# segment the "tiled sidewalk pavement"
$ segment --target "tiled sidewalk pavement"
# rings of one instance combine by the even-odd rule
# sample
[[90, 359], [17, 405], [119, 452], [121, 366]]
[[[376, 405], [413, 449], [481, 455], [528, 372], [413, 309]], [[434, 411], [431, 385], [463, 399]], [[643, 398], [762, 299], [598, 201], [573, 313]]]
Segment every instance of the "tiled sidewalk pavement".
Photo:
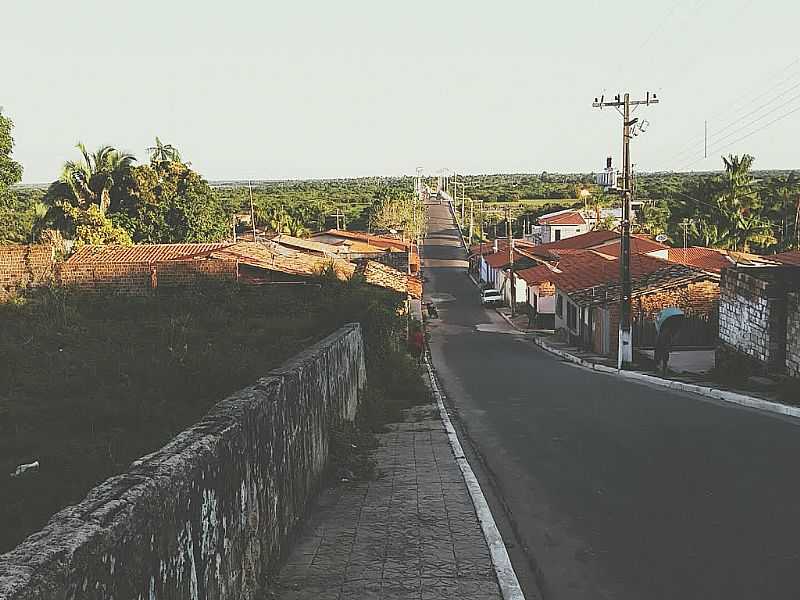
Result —
[[276, 597], [282, 600], [312, 599], [317, 600], [374, 599], [489, 600], [501, 598], [488, 550], [461, 472], [456, 462], [435, 405], [427, 405], [407, 411], [405, 422], [393, 425], [390, 432], [379, 436], [380, 446], [375, 453], [379, 476], [373, 481], [341, 485], [322, 494], [315, 512], [302, 535], [295, 543], [286, 564], [278, 576]]

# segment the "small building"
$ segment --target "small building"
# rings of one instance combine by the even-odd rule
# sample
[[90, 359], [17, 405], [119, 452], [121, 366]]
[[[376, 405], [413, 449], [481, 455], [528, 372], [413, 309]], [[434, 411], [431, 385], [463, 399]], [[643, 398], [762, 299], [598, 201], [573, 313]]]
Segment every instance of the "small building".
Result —
[[585, 233], [589, 230], [589, 226], [580, 211], [576, 210], [567, 210], [539, 217], [538, 221], [541, 243], [545, 244], [558, 241], [576, 236]]
[[[568, 258], [560, 262], [554, 275], [555, 297], [555, 328], [561, 331], [571, 342], [603, 355], [615, 355], [618, 347], [619, 309], [621, 289], [618, 259], [591, 250]], [[716, 276], [682, 265], [675, 264], [643, 254], [632, 254], [631, 260], [633, 344], [637, 347], [650, 347], [654, 345], [655, 332], [654, 319], [663, 308], [674, 307], [682, 309], [689, 319], [694, 319], [692, 334], [705, 333], [699, 345], [714, 346], [719, 285]]]
[[518, 271], [519, 276], [525, 283], [527, 288], [526, 295], [526, 300], [531, 316], [531, 323], [538, 328], [545, 329], [555, 329], [555, 303], [554, 268], [547, 264], [542, 264]]
[[719, 342], [716, 355], [716, 364], [720, 370], [737, 375], [774, 373], [800, 377], [800, 265], [795, 266], [788, 261], [778, 266], [745, 267], [741, 266], [727, 268], [722, 271], [719, 322]]
[[379, 261], [401, 270], [407, 270], [412, 273], [419, 273], [420, 260], [418, 249], [415, 243], [387, 236], [347, 230], [332, 229], [321, 233], [313, 234], [310, 239], [327, 244], [347, 248], [351, 260], [370, 259]]

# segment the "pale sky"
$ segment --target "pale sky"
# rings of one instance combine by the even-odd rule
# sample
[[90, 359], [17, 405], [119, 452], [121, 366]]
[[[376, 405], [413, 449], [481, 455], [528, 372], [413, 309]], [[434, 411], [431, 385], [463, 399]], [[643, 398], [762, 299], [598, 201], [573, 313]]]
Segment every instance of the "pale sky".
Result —
[[[609, 153], [619, 165], [622, 120], [613, 109], [592, 109], [593, 97], [628, 90], [636, 97], [655, 90], [662, 103], [636, 112], [651, 123], [646, 133], [634, 139], [633, 160], [639, 170], [718, 169], [722, 153], [752, 153], [758, 168], [800, 168], [796, 140], [800, 125], [800, 2], [785, 0], [588, 1], [435, 1], [195, 1], [2, 0], [0, 46], [3, 63], [0, 98], [5, 114], [15, 120], [16, 158], [25, 165], [25, 183], [55, 180], [64, 160], [75, 157], [74, 143], [82, 141], [92, 148], [106, 143], [145, 158], [154, 136], [175, 145], [207, 179], [321, 178], [412, 173], [420, 165], [431, 175], [444, 166], [464, 173], [598, 171]], [[702, 160], [703, 120], [709, 119], [709, 160]], [[736, 139], [765, 127], [743, 141]]]

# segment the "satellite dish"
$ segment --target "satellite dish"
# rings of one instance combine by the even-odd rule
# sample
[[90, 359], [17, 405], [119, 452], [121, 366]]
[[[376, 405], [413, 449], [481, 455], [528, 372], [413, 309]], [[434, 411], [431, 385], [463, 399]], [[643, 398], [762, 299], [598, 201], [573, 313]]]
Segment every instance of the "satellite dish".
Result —
[[655, 239], [657, 242], [662, 243], [668, 240], [668, 236], [664, 234], [660, 234], [656, 236]]

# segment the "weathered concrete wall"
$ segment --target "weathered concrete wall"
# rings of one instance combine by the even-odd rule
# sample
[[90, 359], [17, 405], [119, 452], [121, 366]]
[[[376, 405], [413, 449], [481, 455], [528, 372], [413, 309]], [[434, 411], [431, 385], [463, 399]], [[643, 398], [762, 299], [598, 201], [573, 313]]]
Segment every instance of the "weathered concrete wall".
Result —
[[111, 478], [93, 490], [81, 503], [57, 513], [45, 528], [0, 558], [0, 598], [10, 600], [57, 599], [245, 599], [257, 597], [266, 575], [283, 554], [288, 535], [304, 513], [308, 501], [317, 490], [328, 453], [329, 433], [335, 423], [354, 418], [366, 377], [361, 329], [357, 325], [348, 325], [247, 388], [219, 403], [202, 421], [178, 435], [163, 448], [135, 462], [127, 473]]
[[786, 371], [789, 376], [800, 378], [800, 292], [788, 293], [787, 308], [787, 324], [786, 347]]

